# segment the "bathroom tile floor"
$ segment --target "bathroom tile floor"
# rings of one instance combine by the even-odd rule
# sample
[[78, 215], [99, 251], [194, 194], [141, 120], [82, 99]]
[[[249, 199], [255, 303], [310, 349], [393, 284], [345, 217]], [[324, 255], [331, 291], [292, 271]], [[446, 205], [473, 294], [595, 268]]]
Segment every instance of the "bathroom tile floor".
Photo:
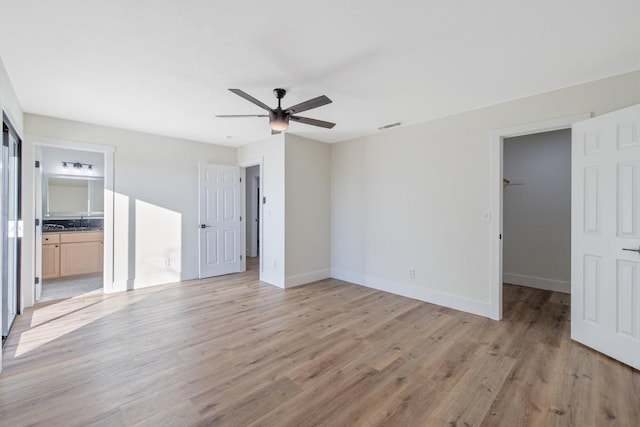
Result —
[[103, 283], [102, 273], [97, 274], [85, 275], [71, 278], [56, 279], [52, 280], [47, 280], [43, 282], [41, 298], [37, 302], [42, 302], [70, 298], [92, 294], [102, 293]]

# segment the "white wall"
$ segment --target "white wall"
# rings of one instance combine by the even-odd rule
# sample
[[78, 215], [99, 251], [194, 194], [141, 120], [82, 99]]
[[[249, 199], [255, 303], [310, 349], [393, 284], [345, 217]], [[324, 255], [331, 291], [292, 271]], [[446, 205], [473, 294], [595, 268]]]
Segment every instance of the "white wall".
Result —
[[261, 194], [268, 201], [263, 206], [263, 240], [261, 246], [262, 265], [261, 280], [285, 288], [329, 277], [330, 273], [330, 145], [289, 134], [280, 134], [271, 136], [263, 140], [239, 147], [238, 158], [240, 164], [254, 160], [263, 162], [261, 181]]
[[571, 131], [568, 129], [504, 139], [503, 175], [518, 185], [507, 185], [503, 192], [503, 281], [505, 282], [570, 293], [571, 257]]
[[253, 242], [256, 237], [254, 235], [257, 229], [255, 225], [258, 218], [256, 214], [256, 204], [257, 206], [256, 196], [254, 192], [255, 181], [260, 175], [259, 165], [247, 167], [245, 172], [246, 192], [245, 196], [246, 216], [247, 219], [246, 224], [246, 251], [246, 256], [254, 257], [258, 255], [256, 248], [253, 248]]
[[[102, 153], [65, 149], [42, 146], [40, 150], [42, 173], [47, 174], [76, 175], [85, 176], [104, 177], [104, 157]], [[85, 165], [82, 170], [76, 170], [70, 165], [65, 169], [62, 165], [62, 161], [74, 161], [93, 165], [92, 172], [89, 174]]]
[[[237, 161], [235, 148], [178, 139], [29, 114], [25, 114], [25, 132], [28, 136], [25, 141], [23, 152], [29, 152], [33, 157], [34, 145], [42, 140], [78, 141], [115, 147], [114, 162], [114, 279], [112, 291], [119, 291], [176, 281], [192, 279], [198, 277], [198, 163], [202, 162], [235, 165]], [[24, 222], [32, 221], [33, 203], [24, 205]], [[24, 189], [25, 199], [32, 198], [32, 180], [26, 180]], [[30, 239], [25, 239], [26, 251], [32, 251]], [[34, 278], [23, 271], [25, 284]], [[32, 256], [24, 256], [24, 264], [32, 263]], [[165, 259], [171, 259], [170, 267], [165, 266]], [[32, 295], [29, 289], [24, 295]]]
[[6, 70], [1, 57], [0, 58], [0, 110], [5, 113], [6, 113], [15, 129], [22, 138], [23, 135], [23, 112], [16, 95]]
[[260, 274], [261, 280], [283, 288], [285, 287], [285, 165], [285, 151], [284, 134], [277, 134], [256, 142], [242, 146], [238, 148], [238, 160], [239, 164], [250, 161], [262, 161], [261, 192], [262, 196], [266, 198], [266, 202], [263, 206], [261, 257], [262, 270]]
[[[598, 115], [640, 102], [640, 71], [631, 73], [509, 102], [424, 123], [399, 128], [333, 145], [331, 149], [331, 256], [332, 276], [396, 293], [483, 315], [490, 316], [490, 224], [482, 220], [482, 212], [490, 209], [490, 130], [592, 111]], [[410, 279], [407, 271], [415, 267], [415, 279]]]
[[330, 237], [331, 233], [330, 216], [331, 199], [330, 194], [330, 145], [288, 134], [285, 137], [285, 168], [286, 262], [286, 275], [285, 282], [287, 287], [294, 286], [330, 277]]

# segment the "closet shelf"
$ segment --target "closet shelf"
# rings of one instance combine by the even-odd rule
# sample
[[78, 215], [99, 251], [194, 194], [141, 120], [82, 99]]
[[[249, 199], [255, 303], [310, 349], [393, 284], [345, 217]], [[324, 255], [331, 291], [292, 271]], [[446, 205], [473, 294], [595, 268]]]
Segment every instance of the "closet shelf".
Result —
[[503, 177], [503, 184], [506, 188], [506, 186], [515, 185], [524, 185], [523, 181], [521, 180], [508, 179]]

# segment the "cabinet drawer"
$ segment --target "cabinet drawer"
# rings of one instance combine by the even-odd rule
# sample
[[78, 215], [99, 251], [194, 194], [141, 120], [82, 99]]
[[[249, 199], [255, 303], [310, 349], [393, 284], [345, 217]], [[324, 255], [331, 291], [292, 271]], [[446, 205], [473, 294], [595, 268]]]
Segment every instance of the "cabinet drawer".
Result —
[[94, 242], [101, 242], [103, 239], [103, 234], [102, 230], [97, 232], [78, 232], [60, 233], [60, 243], [71, 243]]
[[55, 244], [60, 243], [60, 233], [43, 233], [42, 238], [42, 244]]

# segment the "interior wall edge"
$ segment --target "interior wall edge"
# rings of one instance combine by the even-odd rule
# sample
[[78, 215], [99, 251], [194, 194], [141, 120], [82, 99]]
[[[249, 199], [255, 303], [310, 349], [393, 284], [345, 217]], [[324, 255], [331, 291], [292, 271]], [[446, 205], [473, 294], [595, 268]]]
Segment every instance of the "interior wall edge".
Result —
[[324, 269], [316, 271], [309, 272], [302, 274], [285, 277], [285, 288], [289, 288], [306, 284], [317, 281], [323, 280], [331, 277], [330, 269]]

